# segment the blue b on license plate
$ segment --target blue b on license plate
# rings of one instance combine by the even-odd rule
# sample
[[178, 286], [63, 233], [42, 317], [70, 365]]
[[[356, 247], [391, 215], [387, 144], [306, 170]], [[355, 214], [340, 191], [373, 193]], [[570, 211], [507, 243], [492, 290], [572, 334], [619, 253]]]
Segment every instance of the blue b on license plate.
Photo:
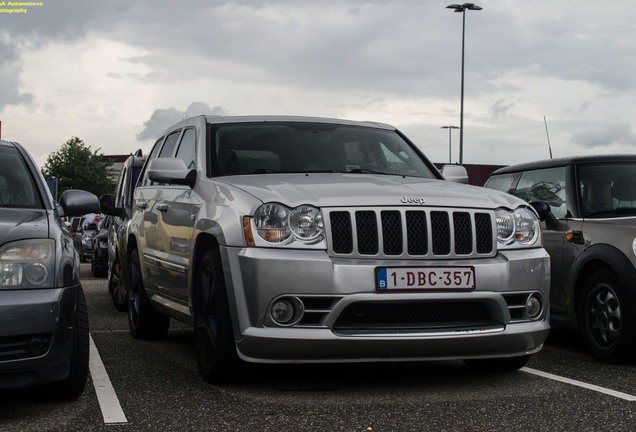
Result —
[[464, 289], [466, 290], [475, 288], [474, 267], [380, 267], [376, 269], [376, 284], [377, 290], [428, 290], [451, 289]]

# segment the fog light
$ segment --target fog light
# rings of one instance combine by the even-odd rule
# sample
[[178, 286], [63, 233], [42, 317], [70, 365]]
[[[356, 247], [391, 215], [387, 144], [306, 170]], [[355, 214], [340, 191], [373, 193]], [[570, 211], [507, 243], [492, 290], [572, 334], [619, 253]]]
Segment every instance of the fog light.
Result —
[[526, 312], [529, 318], [533, 320], [537, 319], [541, 315], [542, 309], [542, 304], [540, 298], [535, 294], [531, 294], [528, 298], [526, 302]]
[[288, 300], [282, 299], [275, 302], [272, 307], [271, 312], [272, 317], [276, 322], [280, 324], [284, 324], [288, 323], [293, 319], [294, 315], [294, 305]]

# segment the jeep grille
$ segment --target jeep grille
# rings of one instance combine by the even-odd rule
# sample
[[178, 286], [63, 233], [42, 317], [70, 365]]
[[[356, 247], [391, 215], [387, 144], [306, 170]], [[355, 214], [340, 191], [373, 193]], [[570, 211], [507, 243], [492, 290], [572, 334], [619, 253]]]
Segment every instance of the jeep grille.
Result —
[[383, 209], [359, 209], [353, 210], [327, 209], [326, 225], [329, 253], [334, 256], [401, 258], [415, 257], [420, 258], [466, 258], [478, 256], [492, 256], [495, 251], [494, 220], [490, 212], [467, 210], [430, 209], [422, 210], [408, 208], [387, 208]]

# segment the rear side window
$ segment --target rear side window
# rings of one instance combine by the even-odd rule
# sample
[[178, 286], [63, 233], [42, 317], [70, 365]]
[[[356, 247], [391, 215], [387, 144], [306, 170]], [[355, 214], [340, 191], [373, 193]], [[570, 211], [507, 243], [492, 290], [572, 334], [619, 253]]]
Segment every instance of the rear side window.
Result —
[[43, 208], [43, 204], [34, 179], [32, 174], [25, 162], [22, 156], [15, 148], [0, 146], [0, 207], [11, 208]]

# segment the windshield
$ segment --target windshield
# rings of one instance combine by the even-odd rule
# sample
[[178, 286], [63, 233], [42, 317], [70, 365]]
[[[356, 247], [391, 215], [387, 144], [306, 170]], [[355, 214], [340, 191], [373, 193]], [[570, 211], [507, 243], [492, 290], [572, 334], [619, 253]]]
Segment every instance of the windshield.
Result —
[[386, 130], [343, 125], [308, 123], [260, 123], [250, 124], [222, 125], [215, 132], [216, 158], [213, 162], [212, 171], [216, 176], [247, 174], [328, 172], [333, 173], [366, 173], [434, 178], [435, 176], [415, 150], [396, 132]]
[[9, 208], [44, 208], [32, 176], [21, 154], [14, 148], [10, 147], [0, 146], [0, 207]]
[[578, 187], [581, 200], [581, 212], [583, 217], [607, 217], [629, 215], [636, 215], [636, 163], [586, 165], [578, 167]]

